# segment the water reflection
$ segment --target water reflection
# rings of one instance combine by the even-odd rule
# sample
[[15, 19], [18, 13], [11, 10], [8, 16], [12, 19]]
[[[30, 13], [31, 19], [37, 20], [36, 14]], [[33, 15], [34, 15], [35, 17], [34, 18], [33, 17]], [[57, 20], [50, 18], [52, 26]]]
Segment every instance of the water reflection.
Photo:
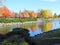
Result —
[[9, 31], [10, 33], [10, 28], [4, 27], [5, 28], [1, 27], [0, 30], [0, 34], [3, 34], [4, 35], [8, 33]]
[[46, 32], [51, 30], [52, 29], [52, 25], [53, 25], [51, 21], [46, 21], [42, 26], [42, 32]]
[[38, 27], [37, 23], [33, 23], [35, 24], [32, 24], [30, 30], [29, 29], [30, 36], [34, 36], [41, 33], [41, 31]]
[[41, 24], [36, 25], [38, 24], [36, 23], [37, 24], [32, 24], [32, 26], [30, 27], [32, 27], [29, 33], [30, 33], [30, 36], [34, 36], [43, 32], [46, 32], [51, 30], [52, 29], [52, 25], [53, 25], [51, 21], [47, 21]]
[[58, 20], [59, 21], [55, 20], [53, 21], [47, 21], [40, 23], [41, 22], [37, 23], [31, 23], [25, 24], [15, 25], [3, 27], [0, 27], [0, 32], [1, 34], [5, 34], [11, 31], [11, 29], [17, 27], [21, 27], [25, 28], [29, 30], [30, 36], [32, 36], [45, 32], [50, 31], [52, 29], [60, 28], [60, 21]]
[[32, 23], [30, 30], [31, 28], [32, 32], [35, 32], [37, 29], [37, 24], [35, 22], [33, 25]]
[[23, 26], [24, 28], [29, 30], [30, 29], [30, 25], [28, 24], [26, 24]]

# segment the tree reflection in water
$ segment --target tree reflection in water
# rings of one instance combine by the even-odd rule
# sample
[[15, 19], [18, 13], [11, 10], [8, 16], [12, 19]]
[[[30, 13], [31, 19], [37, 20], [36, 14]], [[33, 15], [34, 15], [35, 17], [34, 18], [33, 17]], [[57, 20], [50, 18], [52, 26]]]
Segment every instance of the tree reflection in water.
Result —
[[35, 23], [34, 22], [31, 26], [32, 33], [33, 31], [34, 33], [37, 29], [37, 24]]
[[52, 28], [52, 24], [53, 26], [52, 22], [48, 21], [46, 21], [42, 26], [42, 32], [46, 32], [51, 30]]
[[[26, 24], [19, 25], [19, 27], [22, 27], [29, 30], [31, 34], [35, 34], [33, 35], [37, 34], [41, 34], [39, 33], [49, 31], [52, 29], [52, 25], [53, 25], [51, 21], [46, 21], [46, 22], [42, 24], [41, 23], [37, 24], [39, 23]], [[10, 25], [10, 27], [6, 27], [0, 28], [0, 32], [1, 34], [5, 34], [9, 32], [10, 30], [11, 32], [11, 28], [17, 27], [15, 26], [11, 27]], [[41, 24], [41, 25], [40, 26], [40, 24]]]
[[10, 33], [10, 28], [5, 27], [1, 27], [3, 28], [0, 28], [0, 34], [3, 34], [4, 35], [8, 33], [9, 31]]

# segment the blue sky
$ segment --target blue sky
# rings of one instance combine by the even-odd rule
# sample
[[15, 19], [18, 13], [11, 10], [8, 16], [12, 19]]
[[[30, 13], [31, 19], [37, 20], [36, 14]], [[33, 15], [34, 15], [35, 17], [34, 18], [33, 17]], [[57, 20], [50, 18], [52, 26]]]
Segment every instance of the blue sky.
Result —
[[53, 13], [56, 12], [58, 14], [60, 14], [60, 0], [6, 0], [4, 4], [5, 5], [12, 11], [19, 12], [21, 9], [22, 11], [26, 9], [29, 10], [33, 10], [37, 12], [38, 12], [39, 8], [40, 10], [43, 9], [50, 9]]

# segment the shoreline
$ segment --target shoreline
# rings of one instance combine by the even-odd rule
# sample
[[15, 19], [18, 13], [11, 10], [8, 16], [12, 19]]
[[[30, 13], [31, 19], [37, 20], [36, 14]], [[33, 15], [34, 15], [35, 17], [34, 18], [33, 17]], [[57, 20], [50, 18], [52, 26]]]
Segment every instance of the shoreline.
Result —
[[32, 23], [43, 22], [41, 21], [31, 21], [29, 22], [17, 22], [5, 23], [0, 23], [0, 27], [4, 26], [8, 26], [17, 25], [21, 24], [25, 24], [29, 23], [27, 24]]
[[58, 19], [37, 19], [37, 21], [33, 21], [21, 22], [17, 22], [5, 23], [0, 23], [0, 27], [4, 26], [8, 26], [17, 25], [22, 24], [33, 23], [41, 22], [46, 21], [58, 20], [60, 20], [60, 19], [56, 18]]

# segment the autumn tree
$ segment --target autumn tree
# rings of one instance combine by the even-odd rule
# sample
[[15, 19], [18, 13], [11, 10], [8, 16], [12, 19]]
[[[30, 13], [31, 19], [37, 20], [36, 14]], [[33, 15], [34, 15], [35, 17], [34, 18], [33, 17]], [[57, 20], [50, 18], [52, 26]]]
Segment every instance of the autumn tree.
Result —
[[33, 10], [30, 14], [30, 17], [35, 18], [37, 18], [37, 12], [36, 14]]
[[52, 12], [49, 10], [41, 10], [41, 12], [40, 12], [43, 18], [52, 18]]
[[2, 9], [2, 13], [4, 17], [10, 17], [11, 12], [9, 10], [5, 5]]
[[29, 18], [30, 17], [28, 11], [25, 10], [23, 13], [23, 17], [25, 18]]
[[0, 18], [4, 17], [3, 16], [2, 14], [2, 10], [1, 9], [3, 8], [0, 8]]

